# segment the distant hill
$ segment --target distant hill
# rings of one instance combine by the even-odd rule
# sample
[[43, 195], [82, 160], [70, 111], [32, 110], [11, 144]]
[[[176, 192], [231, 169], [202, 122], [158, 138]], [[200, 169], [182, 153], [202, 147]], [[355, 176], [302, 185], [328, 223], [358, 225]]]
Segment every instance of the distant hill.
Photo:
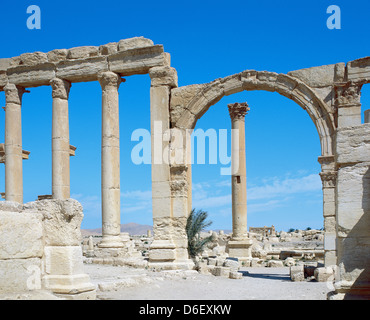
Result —
[[[131, 235], [145, 235], [147, 234], [147, 230], [151, 230], [153, 233], [153, 227], [149, 225], [145, 225], [134, 223], [129, 223], [125, 224], [121, 224], [121, 232], [127, 232]], [[102, 231], [101, 227], [96, 229], [82, 229], [81, 232], [83, 236], [91, 236], [89, 235], [96, 236], [100, 236], [102, 235]]]

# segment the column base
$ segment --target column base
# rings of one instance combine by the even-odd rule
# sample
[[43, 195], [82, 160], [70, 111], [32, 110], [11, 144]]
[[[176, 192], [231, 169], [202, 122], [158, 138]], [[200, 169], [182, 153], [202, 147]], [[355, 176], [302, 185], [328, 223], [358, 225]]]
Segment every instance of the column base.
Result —
[[188, 261], [183, 261], [179, 262], [175, 261], [169, 262], [171, 261], [154, 262], [150, 262], [148, 263], [148, 267], [160, 270], [193, 270], [195, 265], [193, 261], [190, 259], [186, 260]]
[[74, 295], [76, 299], [78, 295], [82, 300], [82, 294], [90, 299], [96, 296], [96, 289], [94, 285], [90, 281], [90, 277], [86, 274], [77, 274], [73, 275], [45, 275], [42, 280], [44, 288], [52, 292], [56, 295], [63, 296], [64, 298], [69, 297], [71, 300]]
[[251, 253], [251, 249], [253, 242], [251, 239], [245, 239], [233, 238], [235, 239], [231, 239], [228, 243], [227, 246], [229, 257], [233, 257], [237, 258], [242, 261], [247, 260], [252, 257]]
[[328, 299], [333, 300], [370, 300], [370, 282], [366, 282], [358, 283], [350, 281], [339, 281], [334, 283], [335, 291], [328, 295]]
[[102, 240], [101, 241], [98, 245], [99, 248], [122, 248], [125, 246], [120, 235], [116, 235], [118, 236], [103, 236]]
[[173, 262], [176, 258], [176, 247], [174, 243], [170, 240], [154, 240], [150, 246], [149, 251], [149, 263], [171, 262]]
[[163, 270], [180, 270], [178, 269], [187, 270], [192, 270], [194, 266], [194, 262], [190, 259], [183, 257], [179, 258], [177, 255], [177, 248], [175, 244], [172, 240], [154, 240], [150, 247], [148, 267]]

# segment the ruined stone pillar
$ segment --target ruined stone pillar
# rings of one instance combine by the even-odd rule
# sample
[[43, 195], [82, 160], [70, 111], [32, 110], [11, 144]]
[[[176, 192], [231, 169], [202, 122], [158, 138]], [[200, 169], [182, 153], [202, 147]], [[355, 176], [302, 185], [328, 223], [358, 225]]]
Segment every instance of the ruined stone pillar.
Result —
[[177, 166], [171, 160], [173, 154], [176, 159], [178, 154], [182, 154], [181, 160], [186, 153], [184, 146], [185, 136], [182, 135], [183, 131], [176, 128], [170, 130], [170, 98], [171, 88], [177, 87], [177, 74], [175, 69], [168, 66], [150, 68], [149, 74], [151, 79], [151, 124], [152, 146], [152, 192], [153, 214], [153, 226], [154, 238], [149, 250], [149, 266], [167, 269], [176, 269], [180, 268], [187, 269], [192, 268], [193, 264], [189, 259], [187, 249], [187, 239], [185, 230], [186, 222], [189, 213], [188, 206], [188, 195], [186, 171], [186, 162], [180, 160]]
[[70, 153], [69, 130], [68, 100], [71, 83], [62, 79], [56, 78], [50, 81], [52, 88], [53, 105], [52, 112], [52, 194], [54, 199], [64, 200], [70, 198]]
[[228, 245], [229, 249], [229, 255], [235, 257], [246, 258], [251, 256], [251, 241], [248, 237], [247, 231], [247, 200], [246, 177], [246, 166], [245, 143], [245, 116], [250, 109], [246, 103], [236, 103], [228, 105], [230, 115], [232, 123], [233, 134], [232, 141], [232, 208], [233, 230], [232, 238]]
[[6, 98], [5, 132], [5, 187], [6, 201], [12, 201], [20, 203], [23, 203], [23, 170], [22, 161], [23, 157], [22, 152], [22, 130], [21, 111], [22, 99], [23, 93], [27, 91], [22, 87], [17, 86], [13, 84], [8, 83], [4, 88]]
[[165, 138], [164, 134], [169, 131], [170, 127], [169, 107], [170, 91], [171, 87], [169, 82], [164, 80], [166, 76], [171, 69], [164, 67], [156, 67], [149, 70], [151, 81], [150, 97], [151, 103], [150, 111], [151, 117], [151, 137], [152, 191], [153, 228], [154, 238], [149, 250], [149, 262], [152, 266], [172, 264], [176, 260], [175, 244], [172, 239], [171, 195], [170, 184], [169, 145], [169, 137]]
[[336, 221], [337, 237], [336, 241], [337, 249], [337, 271], [335, 277], [335, 295], [330, 298], [339, 299], [370, 299], [370, 235], [369, 231], [370, 219], [370, 145], [369, 141], [370, 133], [370, 124], [361, 124], [361, 125], [344, 128], [338, 128], [336, 134], [336, 165], [337, 171], [336, 196]]
[[102, 160], [102, 183], [102, 240], [98, 247], [107, 248], [118, 248], [123, 247], [123, 243], [120, 237], [120, 158], [119, 123], [119, 103], [118, 88], [123, 79], [117, 74], [110, 71], [99, 73], [98, 78], [102, 88]]
[[324, 236], [324, 247], [325, 255], [324, 260], [325, 266], [329, 266], [336, 265], [337, 261], [336, 248], [336, 211], [335, 198], [336, 186], [337, 172], [335, 166], [334, 156], [324, 156], [319, 158], [318, 160], [321, 165], [322, 169], [320, 176], [322, 181], [323, 199], [323, 206], [324, 228], [325, 231]]

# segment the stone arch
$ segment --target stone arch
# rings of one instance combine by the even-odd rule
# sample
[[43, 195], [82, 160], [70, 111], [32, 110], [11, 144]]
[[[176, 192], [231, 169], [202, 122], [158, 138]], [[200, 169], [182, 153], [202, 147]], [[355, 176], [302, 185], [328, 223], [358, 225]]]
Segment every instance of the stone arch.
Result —
[[[335, 138], [336, 126], [334, 109], [329, 105], [325, 103], [316, 91], [304, 82], [292, 76], [264, 71], [247, 70], [224, 78], [217, 79], [207, 84], [193, 85], [172, 89], [170, 100], [170, 115], [172, 128], [181, 130], [194, 129], [197, 122], [207, 111], [210, 107], [218, 102], [225, 96], [244, 91], [262, 90], [272, 92], [276, 92], [294, 101], [308, 113], [315, 126], [320, 138], [321, 154], [318, 160], [321, 165], [322, 171], [320, 175], [323, 185], [323, 210], [325, 234], [325, 242], [330, 243], [336, 238], [335, 229], [336, 222], [335, 203], [336, 178], [335, 155]], [[186, 178], [188, 185], [187, 199], [188, 203], [187, 208], [182, 214], [186, 217], [192, 205], [191, 192], [191, 166], [189, 162], [186, 169]], [[336, 264], [336, 246], [325, 246], [325, 265], [331, 265]], [[185, 149], [188, 156], [191, 150], [187, 145]], [[175, 216], [181, 216], [181, 212], [177, 212]], [[170, 178], [176, 180], [176, 176]]]
[[185, 99], [178, 101], [175, 97], [171, 102], [171, 122], [173, 127], [180, 128], [193, 129], [197, 122], [210, 107], [226, 96], [243, 91], [263, 90], [271, 92], [276, 92], [294, 101], [306, 111], [314, 123], [319, 135], [321, 144], [321, 156], [330, 156], [334, 155], [333, 142], [333, 135], [335, 131], [334, 112], [319, 96], [315, 91], [299, 79], [288, 75], [271, 72], [250, 70], [248, 70], [223, 78], [217, 79], [207, 84], [191, 86], [175, 89], [176, 90], [189, 89], [188, 93], [184, 95]]

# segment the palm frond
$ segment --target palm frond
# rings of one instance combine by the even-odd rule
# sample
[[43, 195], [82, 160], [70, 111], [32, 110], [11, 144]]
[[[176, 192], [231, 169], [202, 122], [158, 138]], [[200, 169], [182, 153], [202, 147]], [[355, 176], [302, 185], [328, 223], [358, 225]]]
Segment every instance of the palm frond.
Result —
[[206, 244], [211, 241], [211, 237], [207, 237], [202, 239], [200, 237], [200, 232], [211, 225], [213, 223], [210, 221], [206, 221], [208, 217], [208, 212], [201, 210], [196, 211], [193, 208], [187, 220], [186, 231], [188, 239], [188, 250], [190, 257], [194, 257], [201, 252]]

